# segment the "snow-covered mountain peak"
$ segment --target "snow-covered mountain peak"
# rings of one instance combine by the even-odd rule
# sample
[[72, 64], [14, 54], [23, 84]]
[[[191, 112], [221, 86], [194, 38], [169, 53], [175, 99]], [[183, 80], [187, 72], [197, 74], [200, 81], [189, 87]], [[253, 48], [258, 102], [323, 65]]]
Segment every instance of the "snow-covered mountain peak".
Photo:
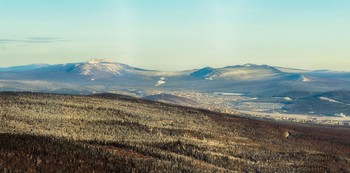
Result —
[[109, 59], [92, 59], [86, 62], [89, 64], [93, 64], [106, 63], [115, 63], [113, 60]]
[[266, 69], [278, 71], [280, 71], [271, 66], [265, 65], [260, 65], [249, 63], [241, 65], [227, 66], [223, 68], [228, 69], [245, 69], [249, 70], [256, 69]]
[[263, 79], [274, 78], [282, 73], [282, 72], [275, 68], [267, 65], [259, 65], [248, 63], [248, 64], [229, 66], [221, 68], [218, 70], [222, 73], [222, 77], [227, 78], [242, 80], [259, 80]]
[[198, 78], [201, 78], [207, 80], [213, 80], [213, 79], [221, 76], [221, 73], [216, 69], [209, 67], [205, 67], [190, 74], [190, 76]]
[[92, 75], [90, 76], [97, 75], [121, 75], [125, 72], [127, 71], [131, 71], [132, 69], [130, 66], [123, 64], [112, 61], [114, 60], [108, 59], [93, 59], [86, 62], [87, 63], [76, 64], [76, 67], [80, 74], [85, 75]]
[[258, 66], [256, 64], [255, 64], [248, 63], [241, 66], [245, 67], [247, 67]]

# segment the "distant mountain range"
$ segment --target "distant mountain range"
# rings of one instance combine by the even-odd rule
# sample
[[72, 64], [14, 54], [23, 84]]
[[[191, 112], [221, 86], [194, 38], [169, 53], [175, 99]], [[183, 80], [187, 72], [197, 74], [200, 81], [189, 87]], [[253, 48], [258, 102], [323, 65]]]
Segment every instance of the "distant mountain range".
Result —
[[73, 63], [53, 65], [43, 64], [35, 64], [23, 66], [0, 68], [0, 90], [23, 90], [63, 92], [70, 90], [74, 92], [78, 91], [91, 92], [106, 92], [110, 90], [115, 90], [129, 88], [172, 90], [191, 90], [201, 92], [238, 92], [253, 96], [275, 95], [292, 91], [301, 91], [324, 92], [338, 90], [345, 90], [350, 89], [350, 73], [346, 72], [320, 71], [311, 71], [261, 65], [250, 64], [231, 66], [220, 68], [205, 67], [201, 69], [197, 69], [175, 72], [166, 72], [142, 69], [119, 63], [106, 59], [94, 59], [89, 61], [81, 63]]
[[[231, 66], [219, 68], [205, 67], [201, 69], [193, 69], [182, 71], [168, 72], [151, 70], [138, 68], [116, 62], [106, 59], [94, 59], [86, 62], [51, 65], [45, 64], [35, 64], [23, 66], [0, 68], [0, 91], [24, 91], [81, 94], [101, 93], [119, 91], [123, 91], [133, 89], [138, 96], [154, 100], [162, 100], [178, 102], [185, 99], [175, 97], [167, 95], [162, 95], [148, 96], [141, 91], [146, 90], [156, 90], [165, 93], [168, 91], [187, 91], [205, 93], [213, 93], [217, 92], [230, 93], [238, 93], [242, 95], [254, 98], [269, 99], [277, 96], [290, 99], [285, 104], [284, 110], [289, 112], [298, 113], [303, 113], [318, 112], [314, 110], [320, 110], [321, 114], [333, 115], [335, 112], [328, 108], [319, 109], [315, 106], [319, 105], [328, 106], [341, 109], [344, 112], [350, 114], [349, 104], [348, 100], [344, 101], [337, 99], [342, 95], [350, 90], [350, 73], [321, 70], [313, 71], [263, 65], [248, 64]], [[333, 92], [334, 95], [316, 96], [329, 93]], [[304, 105], [313, 105], [311, 108]], [[189, 104], [191, 101], [186, 100]]]

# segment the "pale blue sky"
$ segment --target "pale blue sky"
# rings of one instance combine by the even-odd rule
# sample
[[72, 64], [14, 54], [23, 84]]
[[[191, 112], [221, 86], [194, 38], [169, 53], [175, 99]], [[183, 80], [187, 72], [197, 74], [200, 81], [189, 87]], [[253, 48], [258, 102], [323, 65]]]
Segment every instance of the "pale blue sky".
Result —
[[107, 58], [134, 66], [150, 69], [165, 70], [179, 70], [209, 66], [218, 67], [238, 64], [251, 63], [311, 69], [329, 69], [350, 71], [350, 21], [350, 1], [346, 0], [190, 0], [61, 0], [54, 1], [48, 0], [0, 0], [0, 66], [8, 66], [35, 63], [56, 63], [79, 62], [94, 58]]

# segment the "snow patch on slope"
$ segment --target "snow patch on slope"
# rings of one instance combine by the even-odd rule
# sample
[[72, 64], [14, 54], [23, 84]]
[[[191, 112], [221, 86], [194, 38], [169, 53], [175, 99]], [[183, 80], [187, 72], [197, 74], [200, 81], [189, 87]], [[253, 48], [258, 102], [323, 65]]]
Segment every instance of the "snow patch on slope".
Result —
[[348, 116], [342, 113], [336, 113], [335, 116], [344, 118], [348, 118], [346, 117]]
[[166, 82], [166, 77], [161, 77], [159, 81], [157, 82], [155, 86], [159, 86], [165, 84]]
[[334, 103], [342, 103], [340, 102], [330, 98], [324, 97], [319, 97], [320, 100], [322, 100]]
[[287, 101], [292, 101], [293, 99], [289, 97], [284, 97], [283, 99]]
[[350, 106], [350, 104], [348, 103], [343, 102], [339, 101], [326, 97], [319, 97], [320, 100], [329, 101], [327, 102], [342, 104], [349, 106]]
[[207, 80], [213, 80], [213, 79], [218, 77], [218, 75], [214, 75], [210, 76], [204, 79]]
[[310, 82], [311, 80], [303, 75], [300, 77], [302, 78], [302, 82]]

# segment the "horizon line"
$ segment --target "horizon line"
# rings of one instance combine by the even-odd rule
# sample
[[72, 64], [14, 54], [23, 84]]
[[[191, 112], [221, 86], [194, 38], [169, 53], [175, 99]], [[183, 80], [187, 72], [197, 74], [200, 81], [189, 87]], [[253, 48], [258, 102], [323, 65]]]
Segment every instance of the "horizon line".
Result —
[[[109, 62], [127, 65], [132, 67], [146, 70], [163, 71], [169, 71], [167, 70], [156, 70], [149, 68], [138, 67], [137, 65], [130, 65], [127, 63], [119, 62], [111, 58], [91, 58], [86, 61], [75, 62], [59, 63], [33, 63], [16, 65], [6, 66], [0, 66], [0, 69], [16, 67], [28, 66], [33, 65], [49, 65], [47, 66], [56, 65], [72, 64], [83, 63], [88, 63], [94, 60], [101, 61], [101, 62], [106, 61], [104, 62]], [[321, 69], [309, 69], [294, 67], [280, 66], [276, 65], [263, 64], [247, 62], [248, 63], [237, 64], [222, 66], [203, 66], [199, 68], [193, 67], [195, 68], [180, 70], [172, 70], [168, 72], [172, 72], [183, 71], [193, 70], [197, 70], [209, 67], [210, 68], [215, 68], [215, 69], [219, 68], [223, 68], [235, 66], [245, 66], [249, 65], [264, 66], [264, 65], [276, 68], [286, 68], [296, 70], [315, 71], [322, 71], [341, 72], [350, 72], [350, 71], [339, 70]]]

